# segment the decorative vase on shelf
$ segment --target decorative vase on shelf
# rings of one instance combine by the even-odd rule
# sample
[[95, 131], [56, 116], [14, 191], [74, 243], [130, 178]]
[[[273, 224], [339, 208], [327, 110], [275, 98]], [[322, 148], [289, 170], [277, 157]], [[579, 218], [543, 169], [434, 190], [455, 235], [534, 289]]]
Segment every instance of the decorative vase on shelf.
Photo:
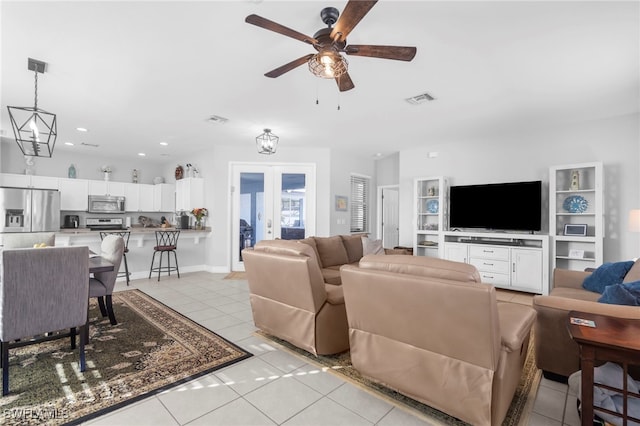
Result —
[[202, 219], [200, 220], [196, 220], [194, 229], [197, 230], [203, 230], [204, 228], [204, 220]]
[[76, 169], [74, 165], [75, 164], [71, 164], [68, 170], [68, 178], [75, 179], [76, 177]]
[[104, 179], [105, 181], [109, 181], [110, 179], [110, 174], [112, 173], [108, 172], [104, 172]]
[[580, 189], [579, 176], [579, 171], [577, 170], [573, 170], [572, 172], [571, 170], [570, 189], [572, 191], [576, 191]]

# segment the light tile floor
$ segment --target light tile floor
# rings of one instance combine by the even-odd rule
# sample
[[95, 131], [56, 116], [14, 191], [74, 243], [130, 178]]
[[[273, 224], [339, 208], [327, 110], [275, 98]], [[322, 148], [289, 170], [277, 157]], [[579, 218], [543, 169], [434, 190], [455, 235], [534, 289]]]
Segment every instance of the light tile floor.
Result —
[[[198, 272], [170, 278], [163, 276], [160, 281], [143, 279], [131, 281], [130, 288], [123, 282], [117, 282], [116, 291], [137, 288], [254, 354], [253, 357], [125, 407], [85, 423], [93, 425], [304, 425], [371, 425], [390, 426], [429, 425], [430, 423], [360, 389], [336, 376], [285, 352], [255, 336], [249, 300], [248, 283], [244, 280], [224, 280], [225, 274]], [[529, 425], [563, 425], [576, 426], [580, 424], [575, 407], [576, 396], [569, 393], [568, 386], [542, 379]], [[532, 297], [521, 293], [500, 291], [499, 300], [530, 304]]]

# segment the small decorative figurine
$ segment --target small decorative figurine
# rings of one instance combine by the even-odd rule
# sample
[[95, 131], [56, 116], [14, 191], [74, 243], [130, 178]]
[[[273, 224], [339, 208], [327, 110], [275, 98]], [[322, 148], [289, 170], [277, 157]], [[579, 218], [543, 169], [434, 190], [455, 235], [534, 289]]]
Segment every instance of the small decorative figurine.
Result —
[[132, 174], [132, 182], [134, 183], [138, 183], [138, 173], [137, 169], [133, 169]]
[[570, 186], [569, 190], [576, 191], [580, 189], [579, 178], [579, 172], [578, 170], [574, 170], [572, 171], [571, 172], [571, 179]]

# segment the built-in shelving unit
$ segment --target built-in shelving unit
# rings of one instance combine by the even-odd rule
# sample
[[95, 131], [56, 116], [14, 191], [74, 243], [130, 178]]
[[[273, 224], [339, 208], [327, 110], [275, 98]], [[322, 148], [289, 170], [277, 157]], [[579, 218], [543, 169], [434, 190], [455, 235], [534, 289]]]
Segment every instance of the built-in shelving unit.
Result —
[[439, 257], [443, 257], [443, 231], [447, 229], [448, 193], [448, 189], [447, 180], [443, 177], [427, 177], [414, 179], [414, 222], [415, 226], [414, 237], [414, 254], [420, 256]]
[[602, 163], [595, 162], [550, 167], [549, 198], [549, 228], [552, 239], [551, 260], [552, 268], [583, 270], [588, 267], [596, 267], [603, 263], [603, 192]]

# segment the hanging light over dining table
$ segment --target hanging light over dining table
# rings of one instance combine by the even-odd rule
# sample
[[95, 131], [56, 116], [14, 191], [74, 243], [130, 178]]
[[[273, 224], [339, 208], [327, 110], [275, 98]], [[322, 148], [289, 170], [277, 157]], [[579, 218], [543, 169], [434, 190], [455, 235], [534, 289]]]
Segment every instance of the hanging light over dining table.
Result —
[[34, 103], [34, 107], [24, 107], [8, 106], [9, 116], [15, 139], [23, 154], [28, 156], [51, 157], [53, 152], [57, 136], [57, 124], [56, 115], [38, 107], [38, 73], [45, 73], [47, 63], [32, 58], [28, 58], [28, 69], [34, 72], [35, 79], [34, 84], [35, 90]]

